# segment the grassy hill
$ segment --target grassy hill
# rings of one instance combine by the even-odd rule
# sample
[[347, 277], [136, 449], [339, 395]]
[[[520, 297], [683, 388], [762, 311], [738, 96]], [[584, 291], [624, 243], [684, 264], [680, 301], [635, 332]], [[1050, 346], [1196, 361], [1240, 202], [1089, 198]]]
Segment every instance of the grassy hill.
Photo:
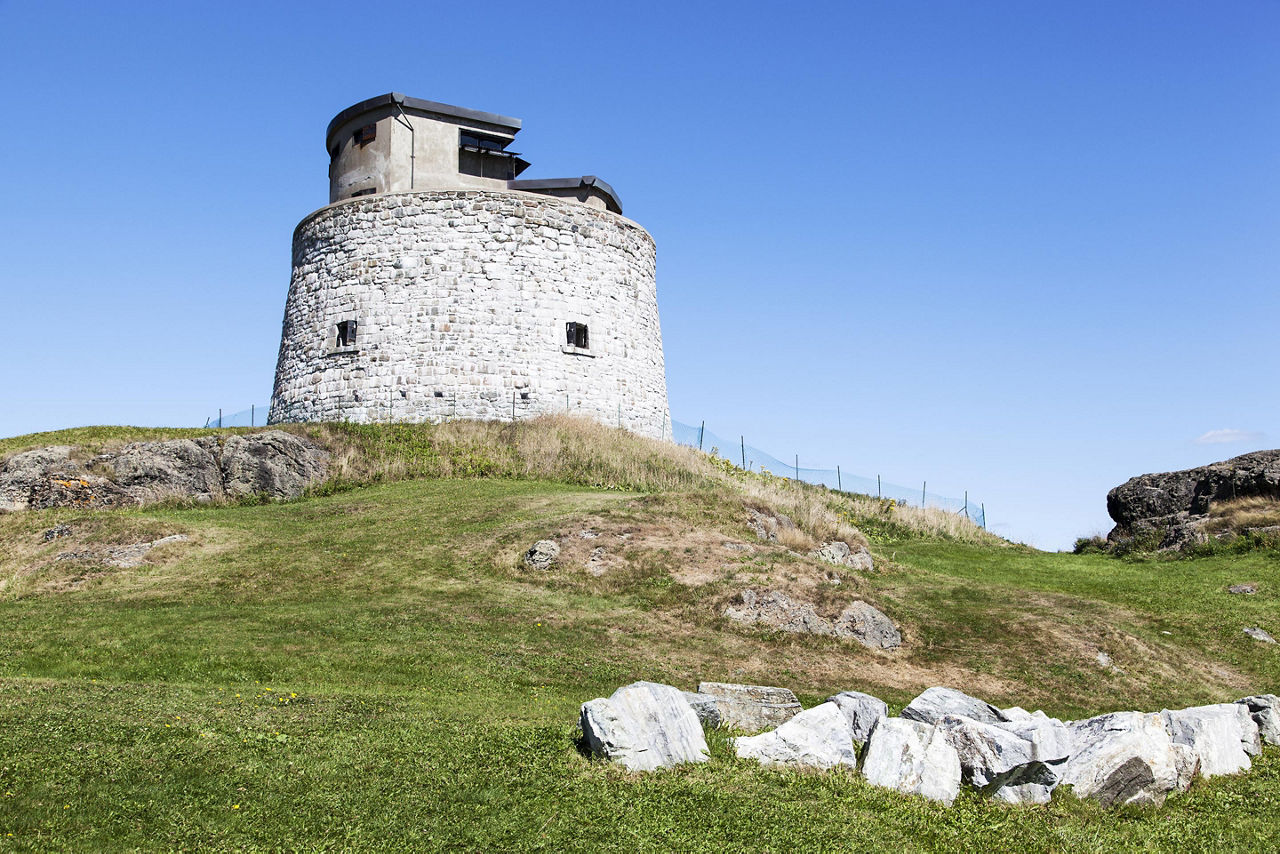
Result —
[[[1104, 810], [1060, 792], [1048, 807], [1007, 807], [964, 794], [952, 809], [874, 788], [852, 775], [778, 772], [735, 759], [720, 736], [706, 765], [638, 776], [584, 757], [575, 749], [577, 706], [640, 678], [692, 688], [700, 679], [791, 686], [808, 706], [843, 688], [868, 691], [898, 707], [935, 683], [1070, 719], [1122, 708], [1176, 708], [1280, 689], [1280, 653], [1241, 634], [1244, 625], [1279, 630], [1280, 557], [1272, 550], [1181, 559], [1043, 553], [1001, 541], [952, 516], [742, 473], [693, 451], [566, 419], [511, 424], [296, 426], [332, 449], [332, 479], [300, 501], [89, 512], [67, 509], [0, 515], [0, 850], [346, 850], [464, 849], [485, 850], [1263, 850], [1275, 848], [1280, 817], [1280, 749], [1266, 749], [1248, 775], [1198, 782], [1159, 810]], [[853, 596], [871, 601], [901, 624], [906, 645], [895, 653], [873, 652], [848, 641], [750, 630], [719, 615], [745, 587], [781, 589], [836, 611]], [[59, 442], [94, 450], [132, 439], [212, 432], [88, 428], [0, 440], [0, 455]], [[869, 540], [878, 570], [832, 578], [832, 568], [799, 554], [811, 543], [834, 537]], [[177, 534], [189, 539], [156, 548], [140, 568], [122, 569], [56, 556]], [[746, 527], [747, 507], [790, 515], [801, 529], [782, 544], [760, 544]], [[550, 536], [565, 544], [560, 565], [539, 574], [522, 566], [518, 556], [534, 541]], [[1228, 596], [1226, 586], [1260, 582], [1255, 596]], [[599, 576], [583, 566], [595, 548], [605, 548]], [[72, 533], [46, 543], [43, 532], [61, 523]]]

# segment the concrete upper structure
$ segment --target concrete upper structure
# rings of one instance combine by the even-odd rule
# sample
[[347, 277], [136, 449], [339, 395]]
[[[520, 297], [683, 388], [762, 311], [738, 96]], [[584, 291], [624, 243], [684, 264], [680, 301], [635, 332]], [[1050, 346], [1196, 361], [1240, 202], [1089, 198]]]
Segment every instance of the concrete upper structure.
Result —
[[330, 156], [330, 202], [366, 195], [431, 190], [507, 190], [572, 199], [596, 208], [621, 213], [621, 203], [613, 189], [595, 176], [526, 180], [518, 178], [530, 164], [509, 147], [522, 127], [520, 119], [389, 93], [357, 103], [336, 115], [326, 131], [326, 147]]

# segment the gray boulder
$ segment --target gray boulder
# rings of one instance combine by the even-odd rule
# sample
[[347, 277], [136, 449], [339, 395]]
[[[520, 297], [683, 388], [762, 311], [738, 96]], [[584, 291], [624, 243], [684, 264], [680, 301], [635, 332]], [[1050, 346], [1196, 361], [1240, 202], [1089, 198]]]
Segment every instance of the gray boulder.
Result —
[[632, 771], [648, 771], [680, 764], [708, 761], [708, 748], [698, 718], [678, 688], [644, 681], [621, 687], [608, 698], [600, 698], [584, 703], [581, 709], [580, 722], [585, 743], [593, 755], [618, 763]]
[[794, 530], [796, 526], [792, 520], [783, 514], [772, 514], [748, 507], [747, 527], [761, 540], [772, 542], [777, 542], [779, 530]]
[[1042, 756], [1034, 742], [999, 725], [978, 722], [964, 717], [946, 715], [936, 725], [958, 753], [963, 781], [985, 793], [1013, 803], [1047, 803], [1053, 789], [1059, 781], [1059, 770], [1067, 758], [1065, 754]]
[[834, 634], [840, 637], [854, 639], [863, 645], [874, 649], [891, 650], [900, 647], [902, 643], [901, 633], [890, 619], [883, 613], [864, 601], [855, 600], [847, 606], [834, 623]]
[[1268, 632], [1258, 627], [1247, 627], [1243, 629], [1243, 633], [1258, 641], [1269, 644], [1277, 644], [1276, 639]]
[[693, 710], [704, 727], [716, 728], [722, 725], [722, 721], [715, 697], [710, 695], [684, 691], [682, 694]]
[[225, 496], [222, 474], [216, 458], [218, 447], [217, 437], [209, 436], [194, 440], [188, 439], [133, 443], [116, 452], [99, 455], [93, 461], [97, 466], [111, 470], [113, 481], [124, 490], [139, 504], [171, 497], [190, 497], [200, 501], [211, 501]]
[[[74, 448], [70, 446], [52, 446], [11, 455], [0, 463], [0, 511], [16, 511], [29, 509], [33, 489], [51, 476], [59, 474], [69, 476], [83, 473], [82, 467], [71, 462], [70, 456]], [[65, 467], [67, 471], [58, 471]]]
[[551, 567], [559, 557], [560, 549], [559, 544], [552, 540], [541, 540], [534, 543], [532, 547], [524, 554], [523, 561], [526, 566], [536, 570], [545, 570]]
[[961, 780], [961, 768], [959, 756], [942, 731], [933, 725], [902, 718], [884, 718], [878, 722], [871, 734], [863, 761], [862, 773], [871, 784], [910, 794], [915, 794], [950, 805], [958, 794]]
[[867, 572], [874, 570], [874, 563], [871, 555], [865, 546], [859, 545], [852, 546], [842, 541], [833, 541], [822, 544], [817, 550], [811, 551], [809, 555], [824, 562], [858, 571]]
[[828, 698], [826, 702], [835, 704], [844, 716], [849, 726], [852, 740], [858, 746], [866, 745], [871, 732], [880, 720], [888, 716], [888, 708], [885, 702], [871, 695], [855, 691], [845, 691]]
[[1162, 804], [1169, 793], [1186, 788], [1194, 771], [1188, 771], [1188, 760], [1193, 760], [1187, 747], [1177, 751], [1161, 715], [1136, 712], [1117, 712], [1071, 723], [1070, 730], [1075, 749], [1062, 771], [1061, 784], [1072, 786], [1075, 796], [1093, 798], [1104, 806], [1119, 804]]
[[1230, 703], [1196, 707], [1175, 711], [1164, 710], [1161, 715], [1174, 743], [1189, 746], [1199, 760], [1200, 773], [1205, 777], [1238, 773], [1251, 768], [1250, 756], [1258, 753], [1260, 749], [1258, 725], [1254, 721], [1247, 706], [1237, 703]]
[[721, 725], [733, 729], [754, 733], [780, 726], [802, 711], [801, 705], [793, 692], [786, 688], [713, 682], [703, 682], [698, 685], [698, 693], [713, 698]]
[[1228, 593], [1233, 594], [1254, 595], [1257, 591], [1257, 584], [1237, 584], [1228, 587]]
[[732, 739], [732, 744], [739, 758], [755, 758], [763, 764], [828, 769], [842, 765], [855, 769], [857, 760], [849, 725], [842, 711], [833, 703], [828, 702], [801, 712], [774, 730], [753, 736], [745, 736]]
[[937, 722], [947, 715], [963, 717], [983, 723], [1001, 723], [1008, 721], [1001, 710], [983, 701], [953, 689], [942, 687], [931, 687], [920, 694], [902, 711], [902, 718], [932, 724]]
[[1252, 719], [1259, 729], [1260, 741], [1270, 745], [1280, 745], [1280, 698], [1273, 694], [1246, 697], [1236, 702], [1248, 708]]

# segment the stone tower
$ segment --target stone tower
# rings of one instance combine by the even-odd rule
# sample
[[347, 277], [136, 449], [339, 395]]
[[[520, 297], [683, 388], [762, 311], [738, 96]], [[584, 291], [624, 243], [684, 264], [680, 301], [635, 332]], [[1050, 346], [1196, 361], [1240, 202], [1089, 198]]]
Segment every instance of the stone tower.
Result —
[[510, 147], [522, 125], [518, 119], [392, 94], [365, 100], [339, 113], [328, 125], [330, 204], [306, 217], [294, 232], [292, 277], [286, 305], [269, 421], [432, 421], [451, 418], [516, 419], [569, 411], [656, 438], [671, 435], [656, 293], [654, 241], [644, 229], [621, 215], [621, 203], [610, 185], [593, 176], [535, 180], [519, 178], [529, 164]]

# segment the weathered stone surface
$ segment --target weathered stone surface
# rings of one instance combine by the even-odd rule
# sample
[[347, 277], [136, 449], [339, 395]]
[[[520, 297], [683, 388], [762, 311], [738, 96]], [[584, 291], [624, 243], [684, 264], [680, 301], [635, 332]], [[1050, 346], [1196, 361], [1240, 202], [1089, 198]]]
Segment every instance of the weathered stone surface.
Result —
[[1052, 765], [1060, 764], [1070, 756], [1074, 749], [1074, 741], [1070, 729], [1063, 721], [1047, 716], [1043, 711], [1028, 713], [1016, 707], [1013, 709], [1006, 709], [1003, 713], [1010, 720], [993, 725], [1030, 741], [1034, 745], [1036, 758]]
[[932, 687], [919, 694], [903, 711], [901, 717], [931, 724], [938, 722], [943, 716], [950, 715], [964, 717], [983, 723], [1001, 723], [1007, 720], [1003, 713], [995, 707], [983, 701], [953, 689], [942, 687]]
[[1258, 627], [1247, 627], [1243, 629], [1243, 633], [1258, 641], [1269, 644], [1277, 644], [1276, 639], [1267, 631]]
[[190, 497], [202, 502], [219, 499], [225, 496], [222, 472], [217, 461], [219, 446], [217, 437], [209, 436], [194, 440], [187, 439], [151, 442], [132, 443], [117, 452], [100, 455], [93, 460], [97, 467], [110, 470], [112, 479], [133, 498], [135, 503], [143, 503], [173, 497]]
[[699, 720], [680, 690], [670, 686], [641, 681], [620, 688], [608, 698], [598, 698], [582, 705], [580, 721], [585, 743], [594, 755], [619, 763], [634, 771], [645, 771], [708, 759], [708, 749]]
[[1237, 701], [1248, 709], [1253, 720], [1259, 729], [1260, 741], [1270, 745], [1280, 745], [1280, 698], [1273, 694], [1268, 694], [1247, 697]]
[[902, 718], [883, 718], [873, 730], [864, 755], [862, 772], [869, 783], [910, 794], [915, 794], [950, 805], [958, 794], [961, 781], [961, 769], [959, 756], [942, 731], [933, 725]]
[[1256, 754], [1260, 749], [1258, 725], [1254, 721], [1247, 706], [1237, 703], [1230, 703], [1196, 707], [1175, 711], [1165, 710], [1161, 714], [1175, 744], [1188, 745], [1199, 758], [1201, 774], [1206, 777], [1238, 773], [1251, 767], [1250, 755]]
[[121, 568], [134, 568], [141, 565], [149, 552], [156, 547], [164, 544], [188, 541], [187, 534], [174, 534], [152, 541], [120, 546], [93, 547], [76, 551], [61, 552], [55, 557], [55, 561], [69, 561], [73, 560], [94, 562]]
[[901, 645], [901, 634], [888, 617], [867, 603], [856, 599], [833, 621], [818, 615], [812, 603], [794, 601], [780, 591], [758, 591], [747, 589], [740, 594], [739, 603], [728, 606], [723, 613], [725, 617], [740, 623], [761, 625], [785, 632], [832, 636], [855, 640], [867, 647], [877, 649], [894, 649]]
[[782, 514], [772, 515], [750, 507], [747, 510], [747, 527], [761, 540], [772, 542], [777, 542], [779, 530], [793, 530], [796, 526], [790, 518]]
[[1146, 530], [1168, 530], [1164, 546], [1178, 546], [1201, 541], [1203, 519], [1214, 502], [1254, 496], [1280, 498], [1280, 449], [1250, 453], [1221, 462], [1183, 471], [1140, 475], [1113, 489], [1107, 495], [1107, 509], [1116, 526], [1107, 537], [1113, 541]]
[[1041, 756], [1034, 742], [996, 724], [981, 723], [964, 717], [946, 715], [936, 725], [959, 755], [963, 782], [989, 795], [996, 795], [1002, 800], [1015, 803], [1046, 803], [1059, 779], [1058, 769], [1066, 760], [1066, 755]]
[[1257, 584], [1239, 584], [1237, 585], [1232, 585], [1228, 587], [1228, 593], [1233, 594], [1237, 594], [1252, 595], [1257, 593]]
[[811, 551], [809, 555], [827, 563], [860, 571], [868, 572], [874, 570], [874, 563], [871, 555], [865, 546], [859, 545], [852, 546], [842, 541], [833, 541], [822, 544], [817, 550]]
[[44, 542], [51, 542], [57, 539], [71, 535], [72, 531], [69, 525], [63, 524], [59, 524], [43, 532], [43, 538]]
[[1078, 797], [1092, 797], [1105, 806], [1130, 803], [1161, 805], [1169, 793], [1185, 786], [1188, 779], [1184, 756], [1179, 755], [1161, 715], [1136, 712], [1117, 712], [1071, 723], [1070, 728], [1075, 748], [1062, 773], [1061, 784], [1071, 786]]
[[898, 629], [888, 617], [877, 609], [863, 601], [854, 601], [849, 604], [834, 623], [834, 634], [840, 637], [851, 638], [870, 648], [889, 650], [899, 648], [902, 643], [902, 637]]
[[689, 703], [703, 726], [714, 728], [723, 725], [716, 699], [710, 695], [686, 691], [682, 693], [685, 699]]
[[849, 726], [851, 737], [855, 745], [864, 745], [869, 739], [871, 732], [879, 721], [888, 716], [888, 708], [885, 702], [871, 695], [855, 691], [845, 691], [828, 698], [826, 702], [835, 704], [844, 715]]
[[225, 494], [231, 497], [266, 495], [277, 499], [294, 497], [301, 494], [308, 485], [322, 479], [327, 469], [328, 452], [313, 443], [283, 431], [273, 430], [243, 435], [228, 436], [222, 446], [219, 461]]
[[698, 693], [714, 697], [722, 726], [753, 733], [780, 726], [802, 711], [801, 705], [793, 692], [787, 688], [712, 682], [701, 682], [698, 686]]
[[100, 454], [83, 464], [75, 459], [69, 446], [51, 447], [14, 455], [0, 465], [0, 510], [16, 510], [66, 506], [93, 508], [137, 505], [170, 498], [189, 498], [200, 502], [260, 493], [276, 499], [298, 497], [308, 486], [324, 478], [329, 452], [308, 440], [280, 431], [266, 431], [227, 437], [224, 443], [215, 435], [191, 439], [132, 443], [117, 451]]
[[524, 554], [523, 561], [527, 567], [537, 570], [545, 570], [551, 567], [559, 557], [560, 549], [559, 544], [552, 540], [541, 540], [534, 543], [532, 547]]
[[841, 765], [856, 768], [857, 759], [848, 722], [843, 713], [834, 703], [828, 702], [801, 712], [774, 730], [754, 736], [737, 737], [731, 741], [739, 758], [754, 758], [767, 765], [780, 765], [828, 769]]

